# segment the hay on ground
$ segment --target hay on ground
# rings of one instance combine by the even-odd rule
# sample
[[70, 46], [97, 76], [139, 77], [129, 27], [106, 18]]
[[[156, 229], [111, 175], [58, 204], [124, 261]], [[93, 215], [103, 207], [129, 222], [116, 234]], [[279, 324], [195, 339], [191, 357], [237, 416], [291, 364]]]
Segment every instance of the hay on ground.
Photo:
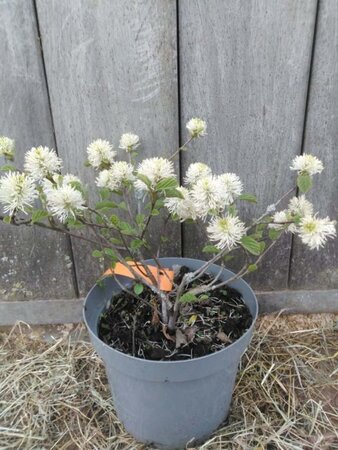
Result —
[[[198, 448], [202, 450], [239, 449], [271, 450], [275, 449], [288, 450], [338, 449], [338, 338], [333, 321], [326, 321], [321, 327], [316, 323], [297, 330], [285, 326], [284, 318], [271, 317], [261, 319], [249, 350], [242, 360], [235, 390], [231, 413], [225, 424], [204, 444]], [[82, 340], [71, 338], [69, 333], [64, 333], [52, 343], [27, 333], [28, 325], [19, 324], [9, 332], [0, 333], [0, 352], [1, 365], [0, 380], [0, 449], [56, 450], [138, 450], [151, 448], [136, 442], [124, 431], [113, 409], [103, 365], [88, 342], [83, 339], [83, 328], [78, 327]]]

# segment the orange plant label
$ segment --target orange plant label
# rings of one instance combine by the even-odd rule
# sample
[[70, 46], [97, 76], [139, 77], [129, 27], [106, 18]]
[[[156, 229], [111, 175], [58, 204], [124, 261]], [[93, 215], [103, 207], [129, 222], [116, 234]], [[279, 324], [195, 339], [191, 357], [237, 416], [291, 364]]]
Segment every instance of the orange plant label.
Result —
[[[173, 286], [174, 271], [166, 268], [160, 269], [154, 266], [148, 265], [145, 267], [147, 267], [152, 274], [157, 281], [158, 279], [159, 288], [164, 291], [171, 291]], [[135, 278], [132, 272], [124, 265], [120, 263], [117, 263], [114, 268], [115, 269], [110, 268], [103, 274], [107, 276], [112, 275], [120, 275], [134, 279]], [[152, 280], [148, 277], [145, 270], [144, 265], [136, 263], [135, 261], [128, 261], [128, 263], [138, 275], [139, 275], [149, 284], [153, 284]]]

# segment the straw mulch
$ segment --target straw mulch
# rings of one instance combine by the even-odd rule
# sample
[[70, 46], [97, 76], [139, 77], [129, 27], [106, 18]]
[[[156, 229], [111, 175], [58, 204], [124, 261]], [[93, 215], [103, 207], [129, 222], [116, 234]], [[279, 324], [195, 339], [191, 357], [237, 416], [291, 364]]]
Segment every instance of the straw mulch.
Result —
[[[251, 347], [242, 360], [229, 419], [206, 443], [198, 448], [203, 450], [236, 449], [272, 450], [277, 449], [338, 449], [338, 339], [334, 320], [318, 321], [298, 319], [293, 320], [269, 316], [260, 320]], [[1, 367], [0, 378], [0, 449], [50, 450], [55, 449], [139, 450], [151, 448], [136, 442], [124, 431], [114, 412], [102, 363], [86, 340], [72, 338], [67, 331], [50, 343], [35, 334], [25, 325], [19, 324], [10, 331], [1, 333], [0, 350]]]

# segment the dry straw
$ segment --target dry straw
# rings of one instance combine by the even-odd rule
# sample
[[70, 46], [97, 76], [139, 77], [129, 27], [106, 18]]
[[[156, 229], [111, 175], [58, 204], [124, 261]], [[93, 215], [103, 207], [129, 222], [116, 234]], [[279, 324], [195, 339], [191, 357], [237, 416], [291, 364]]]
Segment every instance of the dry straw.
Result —
[[[338, 449], [338, 341], [332, 320], [320, 325], [307, 322], [303, 329], [294, 330], [286, 324], [285, 319], [276, 317], [261, 320], [250, 349], [243, 358], [238, 377], [230, 418], [207, 443], [197, 448], [202, 450], [241, 449], [269, 450], [278, 449], [293, 450]], [[103, 366], [90, 344], [80, 337], [65, 335], [51, 342], [31, 337], [26, 325], [19, 324], [10, 331], [1, 333], [0, 413], [0, 449], [49, 450], [53, 449], [138, 450], [150, 448], [134, 441], [123, 429], [115, 414], [111, 401]]]

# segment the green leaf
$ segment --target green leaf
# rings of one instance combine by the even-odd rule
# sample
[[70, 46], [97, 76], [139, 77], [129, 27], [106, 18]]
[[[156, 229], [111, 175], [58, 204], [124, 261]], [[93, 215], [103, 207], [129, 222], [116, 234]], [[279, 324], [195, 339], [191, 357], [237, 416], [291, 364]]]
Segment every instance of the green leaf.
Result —
[[6, 164], [7, 165], [0, 166], [0, 170], [4, 172], [13, 171], [17, 170], [16, 169], [14, 166]]
[[173, 177], [169, 177], [161, 180], [157, 183], [155, 189], [159, 191], [162, 190], [166, 190], [176, 188], [178, 185], [177, 180]]
[[261, 251], [261, 246], [259, 242], [258, 242], [254, 239], [248, 236], [243, 236], [240, 242], [241, 242], [242, 247], [244, 248], [250, 253], [257, 256], [260, 255]]
[[155, 209], [159, 209], [163, 208], [164, 204], [164, 201], [161, 199], [157, 199], [154, 206]]
[[120, 222], [119, 226], [118, 227], [120, 230], [122, 234], [131, 236], [137, 234], [137, 232], [133, 227], [132, 228], [128, 222]]
[[137, 176], [138, 179], [142, 181], [142, 182], [146, 184], [146, 185], [150, 190], [151, 186], [151, 180], [149, 178], [142, 174], [138, 173]]
[[66, 223], [69, 228], [73, 228], [77, 229], [85, 227], [84, 226], [81, 222], [76, 219], [72, 218], [68, 218]]
[[259, 242], [260, 248], [260, 253], [263, 253], [264, 249], [265, 251], [266, 243], [264, 241], [260, 241], [262, 242]]
[[248, 267], [248, 272], [253, 272], [257, 270], [258, 268], [256, 264], [250, 264]]
[[118, 228], [119, 227], [121, 222], [118, 216], [114, 215], [113, 214], [110, 218], [110, 221], [113, 226]]
[[117, 256], [114, 250], [110, 248], [105, 248], [104, 250], [104, 254], [112, 259], [116, 260], [117, 258]]
[[257, 225], [256, 228], [256, 232], [263, 232], [265, 230], [266, 226], [266, 225], [267, 224], [261, 223]]
[[117, 204], [115, 202], [107, 200], [103, 200], [105, 201], [101, 201], [97, 203], [96, 202], [95, 209], [97, 209], [98, 210], [106, 208], [116, 208], [117, 206]]
[[95, 258], [102, 258], [103, 255], [102, 251], [96, 250], [95, 250], [92, 252], [92, 256]]
[[133, 250], [137, 250], [141, 248], [141, 247], [145, 245], [145, 241], [144, 241], [140, 239], [133, 239], [135, 240], [131, 240], [130, 245], [131, 249]]
[[123, 242], [119, 239], [115, 238], [110, 238], [109, 240], [112, 244], [117, 245], [121, 245], [122, 243]]
[[184, 197], [182, 193], [177, 189], [169, 189], [165, 191], [165, 193], [166, 197], [171, 198], [179, 198], [184, 199]]
[[241, 200], [246, 201], [252, 203], [257, 203], [257, 199], [255, 195], [248, 193], [243, 193], [245, 194], [241, 194], [238, 198]]
[[275, 240], [279, 239], [283, 231], [284, 230], [278, 230], [274, 228], [270, 228], [268, 233], [269, 237], [271, 240]]
[[232, 216], [236, 216], [238, 213], [238, 211], [236, 207], [234, 206], [236, 205], [232, 205], [228, 206], [228, 214]]
[[189, 292], [182, 295], [179, 300], [182, 303], [192, 303], [198, 301], [198, 300], [197, 296]]
[[155, 209], [152, 209], [151, 214], [153, 216], [158, 216], [160, 214], [159, 210]]
[[232, 255], [226, 255], [223, 257], [223, 261], [226, 262], [230, 261], [235, 258], [234, 257], [233, 255]]
[[297, 185], [300, 191], [304, 193], [308, 192], [312, 186], [312, 179], [310, 175], [306, 174], [299, 174], [297, 178]]
[[119, 208], [125, 211], [129, 211], [128, 210], [126, 203], [123, 201], [118, 204], [118, 208]]
[[203, 301], [209, 299], [209, 295], [207, 294], [203, 294], [199, 296], [198, 299], [199, 301]]
[[4, 216], [3, 218], [3, 222], [7, 224], [11, 224], [11, 220], [12, 220], [11, 216]]
[[40, 222], [49, 216], [48, 212], [43, 210], [37, 209], [38, 210], [34, 210], [31, 217], [31, 221], [33, 224], [37, 222]]
[[203, 253], [219, 253], [220, 250], [217, 247], [213, 245], [206, 245], [202, 250]]
[[143, 214], [137, 214], [135, 219], [137, 224], [140, 225], [142, 225], [144, 223], [145, 219], [145, 215]]
[[136, 283], [133, 288], [134, 292], [136, 295], [140, 295], [143, 291], [144, 290], [144, 286], [142, 284]]
[[109, 199], [109, 198], [111, 194], [110, 190], [107, 188], [103, 188], [99, 190], [100, 198], [101, 196], [102, 201], [105, 200]]

